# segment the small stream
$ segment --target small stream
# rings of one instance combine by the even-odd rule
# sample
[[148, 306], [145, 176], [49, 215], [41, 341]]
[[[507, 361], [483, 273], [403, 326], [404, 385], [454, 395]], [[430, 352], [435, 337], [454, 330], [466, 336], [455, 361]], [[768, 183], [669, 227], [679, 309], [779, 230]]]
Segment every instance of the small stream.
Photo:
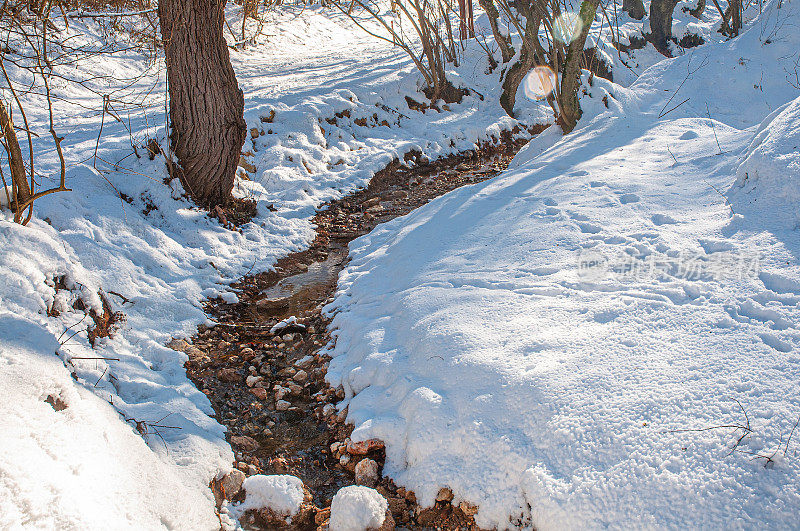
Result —
[[[236, 458], [235, 466], [247, 474], [292, 474], [302, 479], [312, 492], [315, 510], [324, 510], [339, 487], [354, 483], [353, 469], [361, 456], [352, 456], [330, 449], [333, 443], [346, 441], [351, 429], [334, 406], [344, 396], [324, 381], [328, 358], [323, 348], [331, 340], [328, 330], [329, 321], [320, 310], [335, 294], [339, 272], [347, 265], [347, 243], [371, 230], [378, 224], [410, 212], [434, 198], [462, 186], [487, 180], [503, 170], [524, 141], [508, 142], [430, 162], [421, 157], [395, 162], [376, 174], [367, 188], [324, 206], [314, 219], [318, 235], [309, 249], [282, 258], [272, 271], [246, 277], [234, 285], [240, 300], [233, 305], [214, 300], [206, 310], [219, 325], [198, 330], [186, 368], [189, 376], [210, 399], [219, 421], [226, 426]], [[473, 526], [472, 519], [448, 504], [421, 512], [416, 511], [415, 498], [384, 477], [376, 487], [388, 498], [397, 525], [450, 527]], [[272, 332], [274, 326], [291, 315], [297, 319], [283, 329]], [[246, 525], [252, 528], [270, 528], [269, 524], [255, 519]], [[382, 466], [384, 453], [380, 450], [368, 455]], [[295, 523], [298, 529], [315, 529], [311, 522]]]

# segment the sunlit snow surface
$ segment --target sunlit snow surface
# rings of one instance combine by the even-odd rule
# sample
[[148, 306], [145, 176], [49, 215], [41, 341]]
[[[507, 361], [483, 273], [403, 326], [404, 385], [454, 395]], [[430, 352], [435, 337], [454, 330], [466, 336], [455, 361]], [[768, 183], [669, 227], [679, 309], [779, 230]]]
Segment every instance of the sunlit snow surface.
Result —
[[[519, 153], [509, 171], [494, 180], [457, 190], [352, 242], [350, 264], [341, 274], [337, 299], [329, 307], [337, 340], [327, 378], [344, 387], [354, 439], [380, 438], [386, 442], [385, 474], [415, 492], [422, 505], [432, 505], [439, 487], [450, 487], [456, 498], [481, 506], [476, 521], [483, 527], [533, 526], [538, 529], [794, 527], [800, 510], [800, 437], [788, 438], [800, 415], [800, 240], [798, 236], [797, 89], [786, 81], [799, 49], [797, 4], [771, 4], [742, 38], [657, 64], [628, 89], [596, 79], [581, 102], [586, 116], [568, 138], [552, 127]], [[745, 429], [706, 429], [717, 426], [742, 426], [753, 430], [737, 444]], [[759, 127], [767, 114], [788, 104]]]

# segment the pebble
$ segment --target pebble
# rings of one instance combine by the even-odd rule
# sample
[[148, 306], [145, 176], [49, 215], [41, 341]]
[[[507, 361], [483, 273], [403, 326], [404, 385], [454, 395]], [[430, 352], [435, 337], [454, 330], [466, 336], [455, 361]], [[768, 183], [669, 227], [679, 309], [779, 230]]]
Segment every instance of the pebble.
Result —
[[281, 411], [286, 411], [291, 407], [291, 403], [285, 400], [278, 400], [276, 403], [276, 410]]
[[190, 345], [186, 347], [185, 352], [189, 358], [194, 359], [202, 358], [206, 357], [204, 352], [198, 348]]
[[184, 352], [189, 346], [188, 342], [183, 339], [173, 339], [167, 343], [166, 346], [174, 350]]
[[260, 445], [256, 440], [248, 436], [240, 435], [238, 436], [232, 436], [230, 441], [232, 445], [236, 446], [244, 451], [254, 451], [258, 449]]
[[246, 477], [242, 471], [234, 468], [227, 473], [221, 480], [221, 485], [225, 499], [231, 500], [236, 494], [238, 494]]
[[436, 497], [436, 502], [450, 502], [453, 498], [453, 494], [450, 488], [446, 487], [440, 489]]
[[261, 376], [257, 376], [251, 375], [246, 378], [246, 385], [251, 388], [255, 386], [259, 383], [263, 381], [265, 379]]
[[290, 394], [294, 395], [298, 395], [302, 394], [303, 388], [298, 384], [292, 381], [288, 381], [287, 383], [286, 381], [286, 387], [290, 390]]
[[309, 368], [312, 364], [314, 360], [313, 356], [307, 355], [295, 362], [295, 366], [301, 369], [305, 369]]
[[301, 383], [306, 381], [308, 377], [308, 373], [304, 370], [301, 369], [292, 377], [295, 382]]
[[466, 516], [474, 516], [478, 511], [477, 507], [463, 500], [459, 505], [459, 507]]
[[251, 393], [255, 396], [260, 400], [265, 400], [268, 398], [268, 394], [267, 390], [262, 387], [255, 387], [251, 389]]
[[374, 487], [379, 478], [378, 469], [378, 465], [376, 461], [367, 458], [358, 462], [355, 468], [355, 481], [357, 485], [362, 485], [370, 487]]
[[380, 197], [373, 197], [363, 202], [362, 205], [364, 209], [368, 209], [379, 204], [381, 199]]
[[372, 451], [376, 451], [384, 448], [384, 444], [383, 441], [376, 439], [369, 439], [369, 440], [357, 442], [350, 441], [347, 445], [347, 452], [354, 455], [365, 455]]

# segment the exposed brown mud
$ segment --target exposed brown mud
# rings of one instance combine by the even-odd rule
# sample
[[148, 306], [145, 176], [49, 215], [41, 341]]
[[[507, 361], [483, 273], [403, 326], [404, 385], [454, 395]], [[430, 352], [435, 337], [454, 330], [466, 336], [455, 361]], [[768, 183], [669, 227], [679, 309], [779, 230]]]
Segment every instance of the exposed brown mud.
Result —
[[[328, 359], [324, 348], [331, 340], [327, 330], [329, 322], [321, 310], [335, 292], [338, 275], [347, 262], [347, 244], [355, 238], [372, 230], [377, 224], [405, 214], [435, 198], [461, 186], [489, 179], [504, 169], [524, 141], [512, 141], [510, 134], [498, 144], [431, 162], [415, 153], [375, 174], [367, 188], [325, 206], [316, 216], [317, 236], [310, 248], [279, 260], [273, 271], [247, 276], [234, 285], [240, 301], [230, 305], [218, 300], [208, 304], [207, 313], [219, 324], [212, 328], [201, 327], [191, 344], [173, 345], [188, 352], [187, 374], [210, 399], [218, 418], [227, 428], [236, 457], [236, 467], [247, 474], [289, 473], [301, 478], [312, 493], [312, 516], [292, 527], [312, 530], [325, 521], [332, 497], [340, 487], [355, 483], [354, 468], [361, 459], [372, 458], [381, 470], [384, 459], [381, 443], [365, 449], [348, 443], [351, 428], [344, 424], [345, 412], [338, 412], [334, 405], [344, 396], [324, 382]], [[413, 495], [382, 477], [375, 486], [387, 499], [396, 525], [415, 528], [474, 529], [474, 506], [452, 507], [445, 492], [434, 508], [420, 510]], [[245, 527], [266, 527], [259, 515], [251, 515]], [[278, 330], [273, 327], [290, 316], [297, 318]]]

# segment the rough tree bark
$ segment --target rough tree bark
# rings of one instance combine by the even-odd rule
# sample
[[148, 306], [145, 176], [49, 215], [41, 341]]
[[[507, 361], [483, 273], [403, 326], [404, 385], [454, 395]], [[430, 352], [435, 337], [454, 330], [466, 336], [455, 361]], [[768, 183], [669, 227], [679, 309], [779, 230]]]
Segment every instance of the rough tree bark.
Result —
[[581, 110], [578, 95], [578, 91], [580, 87], [581, 62], [583, 49], [593, 20], [599, 4], [600, 0], [585, 0], [581, 3], [579, 18], [582, 23], [581, 31], [570, 43], [568, 47], [562, 70], [558, 103], [560, 111], [558, 122], [566, 135], [573, 130], [581, 116]]
[[32, 194], [27, 178], [25, 166], [11, 116], [7, 111], [4, 104], [0, 99], [0, 126], [3, 135], [8, 156], [8, 160], [12, 181], [13, 190], [16, 196], [11, 198], [16, 204], [23, 204], [30, 198]]
[[241, 150], [246, 135], [246, 124], [243, 117], [243, 94], [237, 83], [223, 33], [225, 0], [159, 0], [158, 10], [165, 53], [170, 98], [171, 146], [178, 160], [177, 173], [185, 189], [198, 204], [208, 207], [224, 204], [230, 197]]
[[514, 116], [513, 111], [516, 99], [516, 94], [520, 85], [530, 70], [537, 64], [546, 64], [546, 53], [539, 41], [539, 33], [543, 18], [541, 10], [534, 7], [533, 2], [517, 2], [516, 7], [518, 12], [525, 20], [524, 31], [520, 30], [522, 40], [520, 52], [517, 60], [506, 69], [502, 77], [502, 91], [499, 101], [502, 107], [509, 116]]
[[623, 0], [622, 10], [632, 18], [638, 20], [642, 20], [646, 13], [644, 5], [642, 0]]
[[494, 38], [501, 52], [503, 63], [508, 63], [513, 57], [515, 53], [509, 37], [503, 34], [500, 29], [499, 24], [500, 13], [492, 0], [479, 0], [479, 4], [483, 9], [487, 15]]
[[730, 0], [729, 4], [729, 8], [731, 12], [731, 19], [730, 28], [731, 32], [730, 36], [732, 37], [737, 36], [742, 28], [742, 18], [743, 4], [741, 0]]
[[672, 37], [671, 28], [672, 30], [673, 12], [678, 0], [652, 0], [650, 7], [650, 39], [655, 48], [665, 56], [670, 57], [671, 55], [668, 44]]

